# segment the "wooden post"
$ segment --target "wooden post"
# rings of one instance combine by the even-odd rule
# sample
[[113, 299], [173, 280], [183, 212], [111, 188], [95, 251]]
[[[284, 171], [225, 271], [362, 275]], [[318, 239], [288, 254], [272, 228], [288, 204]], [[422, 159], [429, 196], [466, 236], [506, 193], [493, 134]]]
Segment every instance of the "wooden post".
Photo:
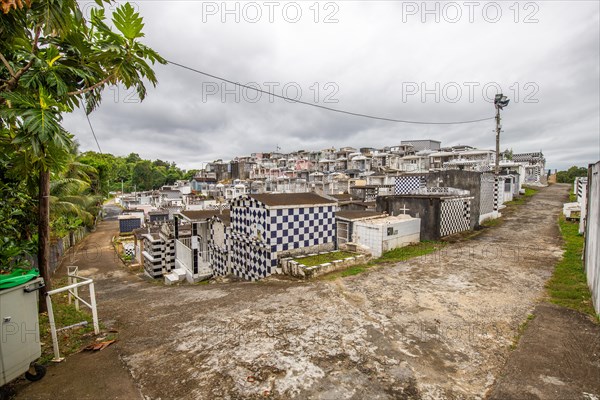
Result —
[[38, 267], [40, 272], [40, 276], [44, 279], [45, 286], [42, 290], [39, 303], [40, 308], [40, 312], [47, 311], [46, 304], [46, 295], [47, 291], [51, 290], [51, 275], [49, 263], [49, 249], [50, 245], [49, 228], [49, 210], [50, 180], [50, 171], [45, 167], [41, 165], [39, 175], [39, 198], [38, 213], [39, 217], [38, 226]]

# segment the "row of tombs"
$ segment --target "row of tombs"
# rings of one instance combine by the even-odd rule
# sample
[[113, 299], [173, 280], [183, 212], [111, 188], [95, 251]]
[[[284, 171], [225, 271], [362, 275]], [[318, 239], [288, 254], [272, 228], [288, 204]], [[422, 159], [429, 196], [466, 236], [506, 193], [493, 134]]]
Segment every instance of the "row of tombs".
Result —
[[[392, 195], [375, 195], [376, 210], [361, 210], [343, 209], [334, 196], [323, 196], [313, 193], [257, 194], [245, 195], [232, 200], [228, 210], [182, 211], [174, 215], [174, 220], [142, 229], [136, 244], [135, 251], [147, 275], [153, 278], [164, 278], [167, 284], [184, 280], [196, 282], [218, 276], [233, 275], [246, 280], [258, 280], [275, 273], [282, 273], [281, 260], [311, 254], [349, 248], [378, 257], [387, 251], [424, 240], [436, 240], [456, 233], [474, 229], [485, 220], [497, 218], [502, 204], [519, 193], [518, 177], [505, 176], [498, 179], [493, 174], [469, 171], [444, 171], [444, 176], [408, 175], [398, 176]], [[431, 182], [455, 183], [451, 186], [432, 186]]]

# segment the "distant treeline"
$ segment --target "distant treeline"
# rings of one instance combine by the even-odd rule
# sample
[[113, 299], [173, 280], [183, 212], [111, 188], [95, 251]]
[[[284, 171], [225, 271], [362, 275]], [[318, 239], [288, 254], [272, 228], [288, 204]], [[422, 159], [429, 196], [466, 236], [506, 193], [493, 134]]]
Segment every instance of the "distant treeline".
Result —
[[586, 177], [588, 173], [588, 169], [584, 167], [571, 166], [568, 170], [564, 171], [557, 171], [557, 183], [573, 183], [576, 177]]
[[123, 188], [126, 192], [157, 189], [164, 185], [172, 184], [179, 180], [190, 180], [198, 170], [192, 170], [186, 171], [181, 169], [173, 162], [164, 161], [159, 159], [155, 160], [147, 160], [143, 159], [136, 153], [132, 153], [125, 157], [105, 153], [101, 154], [96, 152], [92, 151], [80, 154], [79, 158], [80, 162], [94, 167], [98, 172], [98, 179], [94, 184], [98, 186], [98, 190], [107, 196], [109, 191], [119, 191]]

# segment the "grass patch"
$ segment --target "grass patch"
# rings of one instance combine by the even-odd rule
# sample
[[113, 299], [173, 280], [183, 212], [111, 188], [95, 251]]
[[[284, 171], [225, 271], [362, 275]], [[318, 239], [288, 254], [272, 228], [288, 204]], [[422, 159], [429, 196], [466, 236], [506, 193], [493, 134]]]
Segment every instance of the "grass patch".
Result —
[[577, 202], [577, 196], [576, 194], [571, 192], [569, 195], [569, 202], [574, 203], [572, 202]]
[[340, 274], [341, 277], [345, 277], [350, 276], [357, 275], [365, 271], [369, 268], [369, 265], [365, 264], [366, 265], [359, 265], [350, 267], [345, 270], [341, 271]]
[[513, 341], [510, 346], [509, 345], [510, 350], [515, 350], [521, 338], [528, 326], [531, 320], [535, 319], [535, 315], [531, 314], [529, 314], [524, 322], [519, 325], [516, 336], [513, 339]]
[[365, 264], [353, 266], [341, 271], [331, 273], [324, 276], [324, 279], [333, 280], [344, 277], [357, 275], [366, 271], [372, 267], [382, 264], [406, 261], [406, 260], [430, 254], [444, 247], [446, 243], [431, 241], [424, 241], [419, 243], [391, 250], [385, 253], [379, 258], [372, 260]]
[[490, 219], [486, 220], [482, 223], [479, 225], [486, 227], [492, 227], [499, 226], [502, 222], [503, 221], [499, 218], [494, 218], [496, 219]]
[[520, 205], [525, 204], [526, 200], [522, 197], [520, 197], [511, 201], [505, 202], [504, 205], [509, 206], [516, 205]]
[[346, 258], [355, 256], [357, 254], [343, 251], [334, 252], [305, 257], [301, 258], [297, 258], [293, 260], [304, 265], [308, 267], [316, 266], [325, 263], [327, 263], [338, 260], [342, 260]]
[[375, 265], [376, 265], [373, 260], [365, 264], [352, 266], [346, 269], [339, 271], [330, 273], [316, 279], [335, 280], [340, 278], [357, 275], [366, 271], [370, 268]]
[[445, 246], [445, 243], [433, 241], [423, 241], [418, 243], [403, 247], [394, 249], [385, 253], [379, 258], [374, 261], [377, 263], [396, 262], [405, 261], [409, 259], [422, 256], [433, 253], [435, 251], [440, 249]]
[[[80, 310], [76, 311], [74, 303], [68, 304], [67, 292], [52, 295], [52, 302], [56, 326], [59, 328], [75, 324], [83, 321], [87, 321], [87, 325], [73, 328], [57, 332], [60, 354], [64, 357], [80, 351], [83, 347], [91, 342], [94, 336], [93, 323], [91, 313], [84, 311], [87, 307], [84, 305], [80, 304]], [[54, 357], [51, 333], [48, 314], [44, 312], [39, 315], [41, 349], [42, 353], [39, 363], [43, 364], [48, 364]], [[53, 287], [57, 288], [67, 285], [66, 277], [58, 280], [53, 280]], [[86, 298], [80, 294], [80, 297]]]
[[525, 187], [525, 192], [523, 196], [526, 197], [531, 197], [536, 194], [539, 190], [540, 189], [535, 189], [527, 187]]
[[550, 297], [549, 301], [555, 304], [582, 312], [590, 315], [598, 319], [598, 315], [595, 312], [582, 263], [582, 256], [584, 240], [583, 236], [578, 233], [579, 222], [566, 221], [563, 215], [558, 220], [559, 227], [564, 241], [564, 252], [563, 257], [556, 267], [551, 278], [546, 284], [546, 288]]
[[511, 201], [503, 203], [506, 205], [520, 205], [524, 204], [533, 196], [540, 190], [527, 187], [525, 187], [525, 193], [516, 198]]

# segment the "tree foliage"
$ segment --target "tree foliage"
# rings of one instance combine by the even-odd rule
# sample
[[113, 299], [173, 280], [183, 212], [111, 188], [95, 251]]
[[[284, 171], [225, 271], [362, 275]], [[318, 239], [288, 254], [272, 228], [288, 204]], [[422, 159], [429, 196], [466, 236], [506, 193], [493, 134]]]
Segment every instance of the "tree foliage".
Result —
[[36, 222], [36, 207], [41, 211], [47, 208], [47, 200], [34, 203], [49, 176], [52, 180], [50, 198], [51, 222], [68, 226], [89, 223], [99, 194], [103, 193], [102, 174], [107, 175], [108, 165], [103, 170], [75, 160], [73, 136], [62, 127], [62, 115], [83, 106], [88, 114], [100, 104], [102, 90], [108, 85], [121, 84], [127, 88], [134, 88], [142, 101], [146, 95], [146, 83], [156, 85], [157, 80], [151, 65], [166, 62], [155, 51], [140, 42], [143, 37], [143, 19], [128, 2], [119, 6], [107, 17], [105, 9], [110, 0], [98, 0], [88, 19], [84, 18], [76, 0], [12, 0], [1, 2], [0, 35], [0, 175], [2, 179], [1, 191], [7, 195], [0, 211], [8, 222], [2, 229], [2, 264], [6, 261], [5, 253], [15, 245], [24, 251], [35, 239], [31, 226], [40, 225], [40, 237], [47, 237], [47, 223], [40, 216]]
[[34, 257], [37, 245], [37, 237], [35, 234], [35, 203], [32, 198], [28, 195], [19, 182], [9, 181], [4, 181], [3, 178], [0, 182], [0, 195], [3, 201], [0, 201], [0, 227], [0, 259], [2, 262], [0, 269], [18, 267], [28, 266], [27, 257]]
[[53, 176], [50, 186], [50, 220], [53, 236], [62, 237], [72, 230], [82, 226], [93, 227], [103, 199], [99, 186], [92, 186], [92, 182], [96, 181], [99, 173], [93, 166], [77, 161], [76, 154], [73, 152], [69, 161], [61, 171]]
[[567, 171], [557, 171], [557, 183], [573, 183], [576, 177], [586, 177], [588, 174], [588, 169], [584, 167], [571, 166]]
[[153, 161], [143, 159], [136, 153], [132, 153], [125, 157], [121, 157], [110, 154], [102, 154], [90, 151], [82, 154], [79, 158], [80, 162], [94, 166], [98, 172], [98, 180], [92, 183], [93, 187], [98, 186], [102, 188], [102, 193], [107, 196], [110, 191], [119, 191], [123, 190], [129, 192], [136, 190], [140, 191], [158, 189], [162, 186], [174, 184], [178, 180], [188, 180], [192, 178], [194, 174], [182, 170], [173, 162], [164, 161], [159, 159]]

